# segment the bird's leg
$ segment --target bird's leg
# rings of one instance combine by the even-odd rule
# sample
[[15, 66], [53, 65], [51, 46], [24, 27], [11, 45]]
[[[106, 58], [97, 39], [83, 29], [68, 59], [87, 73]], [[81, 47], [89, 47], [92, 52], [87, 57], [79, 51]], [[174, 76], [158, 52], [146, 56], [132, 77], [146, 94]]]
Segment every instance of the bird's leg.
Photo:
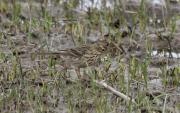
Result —
[[76, 73], [78, 77], [78, 79], [81, 79], [80, 68], [75, 68]]
[[67, 74], [68, 74], [67, 68], [65, 66], [63, 70], [62, 69], [63, 73], [63, 77], [62, 75], [63, 79], [67, 80], [66, 79], [68, 78]]

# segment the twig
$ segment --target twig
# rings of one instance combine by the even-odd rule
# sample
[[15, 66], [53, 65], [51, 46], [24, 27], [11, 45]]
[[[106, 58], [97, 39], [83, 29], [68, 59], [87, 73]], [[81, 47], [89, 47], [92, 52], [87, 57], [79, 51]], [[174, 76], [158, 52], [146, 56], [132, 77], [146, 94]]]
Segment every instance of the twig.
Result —
[[165, 113], [166, 107], [167, 98], [167, 94], [166, 93], [164, 104], [163, 108], [163, 112], [161, 113]]
[[110, 91], [114, 94], [120, 97], [129, 102], [130, 101], [135, 104], [136, 104], [135, 100], [133, 99], [132, 99], [124, 94], [116, 90], [112, 87], [108, 85], [103, 81], [99, 81], [95, 80], [92, 82], [94, 82], [100, 86], [102, 86]]

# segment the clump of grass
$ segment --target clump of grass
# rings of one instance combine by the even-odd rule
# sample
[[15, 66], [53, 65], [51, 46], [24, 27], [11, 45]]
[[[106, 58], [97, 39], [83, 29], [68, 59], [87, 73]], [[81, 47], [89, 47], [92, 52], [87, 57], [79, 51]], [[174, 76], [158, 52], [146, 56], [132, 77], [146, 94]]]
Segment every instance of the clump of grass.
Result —
[[17, 24], [18, 23], [20, 22], [20, 17], [19, 19], [21, 12], [21, 5], [15, 0], [13, 0], [12, 5], [12, 18], [13, 22]]
[[51, 16], [45, 7], [43, 7], [42, 10], [42, 15], [43, 19], [42, 23], [41, 23], [43, 27], [45, 32], [49, 32], [51, 27], [52, 27], [52, 22], [53, 24], [52, 19], [52, 17]]
[[6, 1], [2, 0], [1, 2], [0, 0], [0, 12], [3, 13], [7, 13], [8, 9], [8, 3]]
[[142, 0], [139, 8], [138, 13], [139, 20], [140, 22], [139, 21], [141, 31], [144, 31], [146, 27], [146, 24], [148, 20], [148, 17], [146, 13], [147, 12], [146, 9], [145, 4], [145, 0]]
[[[80, 81], [73, 83], [66, 81], [65, 77], [66, 73], [56, 68], [56, 61], [50, 56], [47, 60], [47, 70], [40, 68], [41, 64], [46, 58], [39, 58], [40, 62], [38, 65], [27, 71], [22, 66], [22, 62], [17, 53], [16, 46], [8, 36], [7, 38], [9, 47], [14, 48], [15, 54], [11, 56], [8, 56], [4, 53], [0, 53], [0, 60], [3, 68], [0, 72], [2, 75], [0, 80], [1, 86], [0, 108], [12, 112], [20, 113], [26, 111], [35, 112], [53, 112], [54, 108], [57, 108], [61, 105], [58, 105], [60, 101], [64, 101], [62, 103], [69, 113], [93, 111], [99, 113], [110, 112], [119, 112], [117, 109], [121, 106], [127, 112], [141, 112], [145, 111], [149, 112], [154, 110], [154, 101], [159, 100], [160, 97], [164, 97], [164, 94], [157, 96], [152, 100], [147, 94], [148, 90], [148, 73], [147, 73], [151, 58], [150, 54], [152, 51], [152, 46], [150, 39], [146, 39], [146, 55], [144, 59], [140, 60], [135, 57], [130, 58], [129, 64], [121, 63], [121, 56], [116, 59], [119, 67], [115, 70], [109, 71], [112, 61], [110, 54], [103, 63], [104, 65], [104, 70], [96, 69], [95, 71], [91, 68], [89, 68], [90, 71], [87, 76], [91, 79], [105, 80], [119, 91], [121, 91], [128, 96], [131, 96], [136, 99], [137, 105], [133, 105], [131, 101], [127, 103], [122, 99], [115, 96], [102, 88], [97, 87], [95, 83], [91, 81], [87, 84]], [[65, 2], [64, 13], [64, 18], [68, 20], [68, 24], [65, 23], [65, 27], [63, 29], [67, 34], [69, 33], [74, 36], [77, 45], [86, 43], [86, 38], [89, 32], [95, 30], [99, 30], [102, 35], [106, 32], [105, 30], [107, 26], [109, 31], [114, 35], [109, 37], [114, 41], [120, 41], [122, 37], [118, 27], [111, 26], [115, 18], [119, 19], [120, 27], [127, 24], [122, 10], [123, 4], [116, 4], [114, 11], [104, 8], [103, 12], [96, 9], [90, 8], [88, 13], [83, 19], [79, 19], [73, 10], [79, 5], [79, 1], [73, 0], [74, 1]], [[49, 32], [52, 27], [53, 23], [52, 17], [46, 7], [42, 7], [41, 14], [43, 21], [33, 17], [31, 17], [31, 22], [27, 19], [22, 27], [24, 28], [25, 33], [31, 33], [31, 30], [35, 28], [44, 28], [44, 32]], [[162, 67], [162, 76], [163, 84], [166, 88], [170, 82], [175, 86], [178, 87], [180, 78], [179, 77], [180, 70], [179, 67], [169, 71], [166, 67]], [[141, 31], [145, 32], [146, 25], [148, 17], [146, 14], [146, 9], [144, 4], [145, 0], [142, 0], [138, 13], [133, 18], [134, 24], [139, 20]], [[18, 27], [20, 21], [19, 17], [22, 9], [18, 2], [14, 1], [12, 9], [13, 9], [12, 25]], [[6, 12], [8, 10], [8, 6], [5, 2], [0, 5], [0, 11]], [[174, 33], [176, 28], [174, 19], [171, 23], [171, 32]], [[125, 38], [133, 38], [135, 27], [133, 27], [133, 31], [130, 37]], [[11, 61], [10, 70], [8, 67], [7, 60]], [[47, 6], [47, 1], [43, 3]], [[127, 80], [125, 75], [129, 75]], [[34, 57], [33, 61], [37, 63]], [[42, 72], [47, 71], [47, 74]], [[48, 80], [43, 78], [48, 78]], [[31, 5], [30, 0], [29, 3]]]

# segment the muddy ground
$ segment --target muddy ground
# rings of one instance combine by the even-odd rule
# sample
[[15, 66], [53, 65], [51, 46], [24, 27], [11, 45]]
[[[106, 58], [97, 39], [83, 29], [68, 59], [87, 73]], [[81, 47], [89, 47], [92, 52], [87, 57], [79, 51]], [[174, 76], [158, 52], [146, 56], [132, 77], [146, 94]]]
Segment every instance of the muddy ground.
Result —
[[[121, 24], [122, 20], [115, 16], [108, 24], [102, 22], [104, 26], [97, 23], [97, 25], [89, 27], [88, 13], [92, 11], [97, 12], [102, 10], [97, 6], [86, 6], [86, 1], [80, 5], [76, 5], [71, 7], [70, 2], [65, 2], [59, 1], [56, 2], [48, 0], [50, 1], [39, 2], [33, 1], [28, 2], [20, 1], [16, 3], [12, 2], [0, 2], [0, 29], [1, 33], [0, 46], [0, 93], [2, 96], [0, 102], [0, 112], [16, 112], [29, 113], [33, 112], [33, 109], [37, 109], [34, 101], [26, 99], [18, 100], [15, 96], [25, 98], [28, 94], [28, 92], [32, 87], [36, 97], [42, 98], [43, 110], [38, 112], [65, 113], [70, 112], [68, 105], [71, 98], [64, 94], [62, 90], [66, 92], [63, 88], [77, 91], [73, 88], [74, 83], [65, 82], [62, 76], [63, 66], [56, 64], [55, 69], [49, 66], [49, 57], [42, 56], [42, 57], [35, 58], [34, 53], [42, 52], [57, 52], [63, 49], [78, 47], [84, 44], [90, 44], [95, 43], [101, 38], [115, 38], [122, 46], [125, 49], [126, 53], [120, 60], [122, 64], [120, 66], [118, 60], [119, 56], [110, 59], [111, 65], [107, 73], [120, 76], [116, 72], [122, 68], [125, 71], [121, 74], [125, 77], [125, 86], [127, 86], [128, 82], [130, 85], [129, 93], [125, 92], [133, 98], [136, 98], [139, 92], [142, 92], [149, 100], [154, 102], [155, 107], [150, 110], [143, 106], [138, 106], [139, 112], [144, 113], [152, 112], [163, 113], [163, 108], [166, 104], [166, 112], [175, 113], [179, 113], [180, 109], [180, 20], [179, 16], [180, 12], [180, 3], [174, 1], [157, 3], [153, 3], [153, 0], [145, 3], [147, 10], [147, 18], [145, 27], [141, 27], [141, 18], [139, 17], [134, 24], [133, 19], [139, 12], [140, 2], [135, 0], [131, 0], [124, 2], [122, 0], [123, 6], [120, 11], [125, 19], [127, 24]], [[124, 113], [128, 112], [127, 104], [121, 103], [115, 104], [116, 98], [114, 95], [106, 92], [97, 96], [108, 95], [107, 105], [113, 105], [113, 109], [105, 112], [117, 113], [121, 112]], [[92, 98], [89, 102], [80, 102], [73, 101], [75, 105], [75, 110], [72, 112], [99, 112], [94, 109], [96, 99]], [[135, 72], [135, 77], [129, 82], [129, 77], [133, 75], [129, 70], [134, 67], [141, 68], [147, 64], [147, 81], [145, 82], [142, 70]], [[123, 89], [123, 88], [117, 86], [117, 78], [115, 77], [113, 82], [111, 78], [105, 78], [106, 81], [118, 90]], [[77, 76], [73, 69], [70, 69], [64, 74], [70, 76], [70, 79], [77, 80]], [[49, 89], [49, 93], [40, 96], [38, 94], [40, 90], [45, 85], [52, 88]], [[106, 67], [102, 63], [100, 67], [88, 67], [81, 70], [82, 72], [95, 69], [101, 70], [104, 75], [105, 73], [101, 67]], [[89, 93], [88, 98], [93, 94], [88, 85], [84, 90], [85, 95]], [[108, 13], [113, 11], [113, 5], [109, 5], [107, 9], [102, 7]], [[16, 88], [21, 90], [13, 97], [11, 91]], [[57, 81], [63, 82], [63, 85], [57, 86]], [[114, 31], [110, 30], [109, 29], [108, 25], [115, 29]], [[85, 109], [81, 109], [83, 105], [87, 108]], [[72, 99], [76, 100], [76, 96]], [[110, 4], [114, 3], [108, 2]], [[54, 73], [56, 77], [53, 76]], [[102, 78], [97, 78], [101, 80]], [[131, 111], [136, 112], [136, 110]]]

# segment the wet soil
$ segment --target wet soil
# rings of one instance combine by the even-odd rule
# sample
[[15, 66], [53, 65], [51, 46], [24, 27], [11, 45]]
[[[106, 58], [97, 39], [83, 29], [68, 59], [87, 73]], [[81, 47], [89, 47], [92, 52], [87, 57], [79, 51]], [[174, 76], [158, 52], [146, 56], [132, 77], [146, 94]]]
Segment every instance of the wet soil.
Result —
[[[41, 4], [43, 3], [32, 1], [31, 6], [32, 10], [29, 10], [29, 4], [26, 2], [20, 1], [21, 9], [21, 13], [18, 15], [21, 23], [13, 24], [13, 13], [12, 9], [6, 10], [0, 9], [0, 29], [1, 33], [0, 46], [0, 55], [1, 53], [0, 68], [1, 79], [0, 81], [2, 90], [11, 87], [9, 86], [15, 87], [19, 85], [20, 81], [15, 77], [9, 79], [9, 75], [14, 74], [13, 70], [16, 65], [20, 66], [22, 70], [17, 73], [24, 76], [24, 80], [31, 84], [28, 88], [35, 87], [37, 95], [38, 93], [38, 88], [45, 83], [50, 84], [55, 84], [56, 80], [49, 76], [49, 57], [44, 56], [43, 58], [39, 57], [37, 58], [31, 53], [46, 52], [56, 52], [63, 49], [72, 48], [80, 46], [83, 44], [87, 44], [96, 43], [102, 36], [107, 38], [111, 35], [117, 36], [113, 34], [109, 33], [108, 30], [101, 31], [97, 28], [81, 28], [85, 29], [82, 33], [84, 37], [83, 40], [73, 34], [70, 28], [66, 27], [72, 23], [86, 23], [87, 11], [81, 8], [74, 8], [74, 10], [68, 11], [73, 14], [67, 16], [74, 16], [75, 20], [68, 20], [65, 18], [66, 14], [63, 8], [63, 4], [57, 4], [50, 3], [47, 5]], [[127, 64], [125, 70], [131, 69], [131, 62], [133, 58], [138, 62], [137, 66], [145, 63], [145, 58], [150, 60], [147, 70], [148, 86], [145, 93], [147, 97], [153, 100], [155, 96], [163, 94], [168, 94], [166, 105], [171, 113], [179, 113], [179, 106], [180, 100], [179, 96], [180, 92], [180, 70], [180, 19], [174, 20], [176, 24], [176, 29], [172, 34], [170, 28], [164, 28], [161, 22], [163, 21], [162, 16], [162, 9], [167, 8], [162, 3], [159, 7], [159, 3], [154, 9], [153, 3], [149, 1], [147, 4], [150, 12], [147, 13], [154, 15], [149, 15], [148, 24], [147, 28], [141, 32], [140, 25], [136, 26], [132, 36], [129, 32], [127, 26], [123, 27], [116, 26], [121, 33], [127, 34], [121, 38], [119, 42], [127, 53], [121, 60], [123, 65]], [[57, 112], [66, 113], [68, 112], [66, 96], [62, 95], [57, 89], [53, 89], [51, 93], [54, 96], [44, 95], [43, 99], [47, 108], [47, 112]], [[180, 7], [178, 2], [174, 2], [169, 4], [164, 16], [168, 22], [172, 16], [178, 15], [180, 11]], [[42, 26], [38, 26], [38, 24], [47, 24], [42, 22], [47, 20], [43, 20], [41, 11], [46, 7], [50, 17], [52, 17], [52, 25], [47, 32]], [[133, 98], [138, 92], [135, 90], [138, 88], [143, 92], [146, 85], [137, 80], [143, 76], [139, 75], [133, 81], [130, 86]], [[137, 1], [129, 0], [126, 4], [125, 9], [136, 13], [140, 4], [138, 0]], [[108, 73], [112, 73], [119, 69], [119, 65], [117, 61], [113, 61], [113, 59], [118, 59], [118, 55], [114, 58], [112, 58], [112, 63]], [[36, 27], [32, 26], [32, 28], [26, 28], [25, 25], [28, 21], [36, 21], [31, 19], [33, 18], [37, 19]], [[87, 104], [88, 112], [95, 112], [93, 108], [93, 103], [95, 100], [90, 99], [90, 102], [83, 102]], [[11, 101], [13, 103], [7, 103], [1, 112], [11, 112], [7, 109], [11, 106], [16, 110], [15, 104]], [[70, 78], [77, 79], [75, 70], [73, 69], [66, 71]], [[163, 82], [164, 73], [163, 68], [170, 75], [165, 87]], [[116, 111], [112, 111], [113, 113], [120, 112], [127, 112], [126, 106], [122, 105], [122, 107], [117, 107]], [[56, 64], [54, 68], [59, 70], [55, 72], [57, 76], [64, 69], [62, 65]], [[29, 106], [28, 102], [22, 102], [24, 112], [30, 112]], [[109, 104], [113, 104], [114, 95], [109, 94], [104, 94], [109, 96]], [[128, 18], [135, 14], [126, 13], [126, 15], [131, 27], [134, 26]], [[162, 108], [163, 105], [163, 99], [154, 103]], [[159, 19], [160, 23], [155, 26], [151, 23], [151, 18], [153, 22]], [[33, 70], [38, 70], [38, 76], [33, 77]], [[151, 46], [152, 54], [147, 52], [147, 46]], [[178, 75], [176, 80], [173, 79], [174, 72]], [[141, 108], [141, 113], [146, 113], [146, 109]], [[125, 73], [124, 76], [128, 78], [131, 73]], [[85, 93], [93, 94], [87, 88]], [[25, 95], [28, 89], [23, 89], [24, 95]], [[73, 87], [71, 82], [68, 88]], [[88, 67], [92, 69], [99, 67]], [[154, 55], [152, 51], [157, 51]], [[82, 71], [82, 74], [84, 70], [89, 70], [85, 68]], [[0, 91], [1, 95], [5, 92]], [[80, 108], [81, 106], [76, 106], [76, 108]], [[7, 3], [11, 6], [13, 4]], [[175, 57], [172, 53], [176, 54]], [[35, 107], [33, 104], [31, 107]]]

